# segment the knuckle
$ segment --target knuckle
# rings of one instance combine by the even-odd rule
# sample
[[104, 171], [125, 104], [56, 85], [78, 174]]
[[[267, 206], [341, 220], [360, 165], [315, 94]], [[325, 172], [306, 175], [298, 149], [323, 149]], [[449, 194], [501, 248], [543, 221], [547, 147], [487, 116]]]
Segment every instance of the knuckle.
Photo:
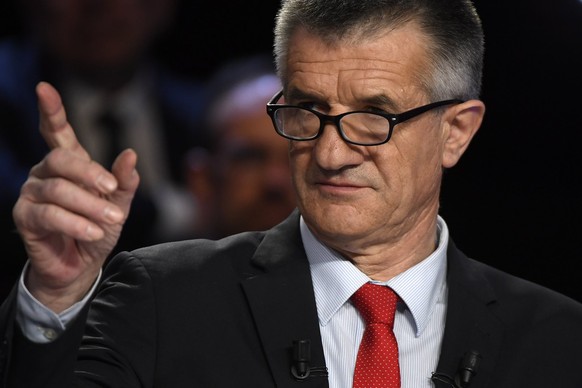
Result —
[[50, 204], [45, 204], [37, 206], [39, 207], [36, 210], [37, 221], [36, 222], [48, 231], [54, 232], [57, 231], [62, 231], [63, 223], [64, 211], [58, 206]]
[[57, 165], [64, 160], [65, 157], [68, 152], [64, 148], [58, 147], [57, 147], [47, 154], [46, 159], [48, 165], [51, 166]]
[[64, 180], [56, 178], [58, 179], [47, 179], [44, 184], [40, 185], [39, 192], [40, 196], [44, 199], [50, 199], [59, 197], [59, 193], [63, 193]]
[[20, 221], [26, 219], [25, 215], [26, 211], [26, 206], [23, 200], [22, 199], [18, 199], [13, 207], [12, 212], [13, 218], [17, 226], [19, 223], [20, 225]]
[[60, 168], [64, 161], [65, 157], [65, 152], [62, 148], [57, 148], [49, 152], [41, 163], [35, 167], [37, 174], [39, 175], [43, 172], [48, 175], [54, 175]]
[[46, 205], [40, 205], [38, 209], [37, 210], [38, 215], [40, 219], [54, 219], [58, 212], [58, 208], [54, 206]]
[[31, 197], [34, 192], [35, 181], [33, 178], [29, 177], [20, 188], [20, 196], [23, 197]]

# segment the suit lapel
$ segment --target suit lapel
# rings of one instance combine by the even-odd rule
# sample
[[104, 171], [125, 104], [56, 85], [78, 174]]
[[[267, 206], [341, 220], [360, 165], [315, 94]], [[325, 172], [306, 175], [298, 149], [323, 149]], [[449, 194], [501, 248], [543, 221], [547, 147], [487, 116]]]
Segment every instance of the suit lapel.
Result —
[[[311, 366], [325, 366], [317, 313], [309, 266], [300, 237], [297, 212], [285, 222], [268, 233], [257, 250], [253, 262], [263, 271], [244, 280], [242, 286], [246, 294], [273, 377], [278, 387], [294, 387], [300, 384], [304, 387], [328, 387], [327, 378], [315, 377], [300, 381], [293, 378], [290, 371], [292, 363], [292, 344], [294, 340], [307, 339], [311, 340]], [[445, 331], [437, 371], [453, 378], [457, 374], [464, 354], [469, 351], [477, 351], [481, 357], [477, 373], [471, 381], [471, 388], [486, 387], [495, 368], [502, 342], [503, 326], [492, 312], [490, 306], [497, 302], [495, 294], [488, 281], [477, 268], [477, 264], [462, 254], [451, 241], [448, 251], [448, 308]], [[446, 384], [435, 382], [436, 387], [450, 388]]]
[[311, 367], [321, 367], [325, 366], [312, 283], [308, 262], [301, 242], [297, 212], [285, 222], [268, 233], [257, 250], [253, 262], [265, 271], [243, 281], [242, 285], [245, 292], [256, 324], [263, 348], [277, 386], [282, 387], [290, 387], [300, 385], [306, 387], [328, 387], [327, 378], [313, 376], [303, 380], [296, 380], [291, 374], [293, 341], [307, 339], [311, 341]]
[[[477, 351], [481, 357], [477, 373], [471, 381], [471, 388], [476, 388], [488, 386], [488, 382], [495, 366], [501, 346], [503, 331], [502, 323], [491, 313], [490, 305], [496, 303], [496, 297], [489, 283], [476, 268], [476, 264], [461, 253], [451, 241], [448, 251], [448, 273], [447, 278], [449, 290], [448, 301], [448, 310], [442, 348], [437, 371], [453, 377], [458, 373], [461, 361], [464, 354], [469, 351]], [[448, 387], [448, 385], [435, 384], [436, 387]]]

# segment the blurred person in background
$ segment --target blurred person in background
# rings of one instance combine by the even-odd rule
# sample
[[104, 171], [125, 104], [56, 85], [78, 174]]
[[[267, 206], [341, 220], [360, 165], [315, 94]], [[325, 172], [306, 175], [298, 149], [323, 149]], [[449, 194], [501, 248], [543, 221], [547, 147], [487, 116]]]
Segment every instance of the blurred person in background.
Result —
[[[68, 117], [77, 130], [78, 137], [96, 162], [109, 166], [120, 150], [130, 146], [138, 152], [141, 181], [127, 226], [117, 246], [117, 250], [129, 249], [174, 237], [192, 217], [192, 202], [185, 190], [183, 160], [185, 152], [196, 142], [195, 135], [201, 109], [203, 90], [199, 83], [172, 73], [154, 58], [153, 48], [173, 20], [178, 0], [59, 0], [26, 0], [19, 4], [28, 34], [0, 41], [0, 178], [4, 185], [0, 198], [1, 234], [7, 239], [2, 246], [7, 248], [3, 259], [0, 283], [7, 285], [14, 281], [24, 260], [22, 245], [12, 222], [12, 208], [30, 168], [47, 153], [48, 149], [38, 132], [38, 116], [34, 87], [41, 80], [46, 80], [57, 86], [67, 107]], [[1, 286], [0, 301], [8, 291], [7, 286]]]
[[204, 115], [204, 126], [208, 139], [208, 147], [195, 147], [189, 153], [187, 159], [187, 184], [197, 203], [193, 237], [218, 238], [248, 230], [265, 230], [275, 225], [287, 217], [296, 205], [290, 175], [288, 156], [288, 142], [276, 133], [264, 106], [281, 88], [281, 83], [275, 73], [272, 56], [261, 54], [230, 61], [217, 71], [208, 84], [208, 99]]

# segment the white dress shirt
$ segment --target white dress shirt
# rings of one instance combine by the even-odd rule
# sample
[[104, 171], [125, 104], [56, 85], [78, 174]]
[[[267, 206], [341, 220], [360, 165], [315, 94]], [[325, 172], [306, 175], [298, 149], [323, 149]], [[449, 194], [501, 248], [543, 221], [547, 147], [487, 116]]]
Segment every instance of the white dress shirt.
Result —
[[[448, 229], [443, 219], [438, 217], [438, 247], [429, 257], [413, 267], [384, 283], [373, 282], [390, 286], [399, 296], [400, 300], [395, 317], [394, 331], [398, 344], [402, 388], [420, 388], [433, 386], [430, 379], [431, 375], [436, 369], [444, 330], [447, 301], [446, 268], [446, 252], [448, 241]], [[325, 358], [329, 374], [329, 383], [331, 388], [347, 388], [352, 386], [353, 376], [358, 349], [366, 325], [349, 299], [364, 283], [372, 281], [351, 263], [318, 241], [301, 218], [301, 233], [311, 270]]]

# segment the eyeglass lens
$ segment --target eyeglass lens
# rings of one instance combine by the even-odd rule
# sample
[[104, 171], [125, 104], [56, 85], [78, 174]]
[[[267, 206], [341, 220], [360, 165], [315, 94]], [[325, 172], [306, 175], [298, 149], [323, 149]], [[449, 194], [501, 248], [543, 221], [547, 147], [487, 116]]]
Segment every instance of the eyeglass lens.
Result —
[[[389, 135], [390, 125], [389, 120], [377, 114], [364, 112], [353, 112], [341, 117], [339, 124], [344, 137], [350, 141], [362, 144], [376, 144], [384, 142]], [[296, 139], [312, 139], [316, 137], [322, 125], [319, 116], [309, 110], [296, 107], [285, 107], [277, 110], [275, 115], [276, 123], [280, 132], [284, 135]]]

